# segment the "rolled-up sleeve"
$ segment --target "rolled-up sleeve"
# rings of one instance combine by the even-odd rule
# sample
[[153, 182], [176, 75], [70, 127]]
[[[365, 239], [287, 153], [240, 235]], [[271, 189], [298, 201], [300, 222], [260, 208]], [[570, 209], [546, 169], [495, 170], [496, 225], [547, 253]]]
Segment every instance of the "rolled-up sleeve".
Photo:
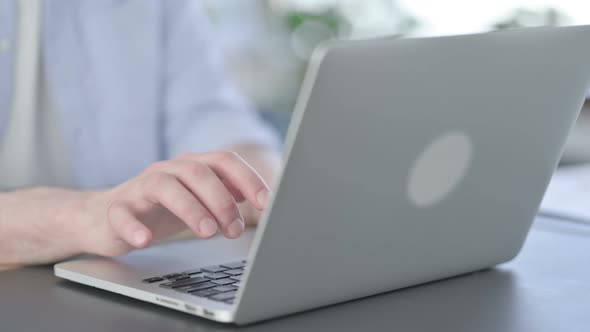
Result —
[[251, 144], [264, 146], [275, 149], [279, 147], [279, 139], [275, 131], [259, 118], [258, 114], [230, 81], [224, 71], [221, 54], [215, 47], [207, 20], [202, 11], [201, 2], [193, 0], [176, 0], [174, 1], [162, 1], [163, 11], [163, 49], [162, 56], [163, 76], [162, 85], [163, 114], [161, 123], [163, 127], [164, 154], [166, 158], [171, 158], [185, 152], [202, 152], [225, 149], [238, 144]]

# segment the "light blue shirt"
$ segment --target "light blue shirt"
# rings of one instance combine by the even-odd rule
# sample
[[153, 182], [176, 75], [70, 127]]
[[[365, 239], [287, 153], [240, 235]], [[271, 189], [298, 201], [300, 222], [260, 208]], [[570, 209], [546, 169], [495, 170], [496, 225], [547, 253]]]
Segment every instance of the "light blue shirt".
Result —
[[[184, 152], [200, 152], [224, 149], [236, 144], [255, 144], [277, 147], [279, 142], [273, 130], [262, 123], [253, 109], [228, 81], [222, 69], [221, 57], [214, 49], [200, 2], [192, 0], [44, 0], [42, 35], [42, 58], [59, 125], [63, 132], [66, 150], [71, 160], [76, 186], [80, 188], [100, 188], [118, 184], [136, 175], [152, 162], [172, 158]], [[5, 129], [14, 87], [14, 47], [0, 52], [0, 140]], [[0, 0], [0, 40], [15, 41], [15, 0]]]

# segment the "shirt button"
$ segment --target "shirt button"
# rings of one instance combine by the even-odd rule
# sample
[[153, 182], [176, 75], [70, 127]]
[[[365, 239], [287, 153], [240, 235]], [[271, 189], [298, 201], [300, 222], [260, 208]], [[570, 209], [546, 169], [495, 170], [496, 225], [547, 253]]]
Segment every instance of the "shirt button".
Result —
[[6, 52], [10, 50], [10, 48], [11, 44], [9, 39], [5, 38], [0, 38], [0, 53]]

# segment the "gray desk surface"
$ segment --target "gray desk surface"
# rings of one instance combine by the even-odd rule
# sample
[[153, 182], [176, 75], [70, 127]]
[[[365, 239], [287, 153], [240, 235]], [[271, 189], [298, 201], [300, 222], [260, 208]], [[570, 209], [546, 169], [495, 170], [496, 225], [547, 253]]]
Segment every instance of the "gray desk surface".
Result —
[[51, 267], [37, 267], [0, 273], [0, 331], [109, 331], [116, 330], [149, 332], [188, 331], [223, 331], [237, 329], [247, 331], [296, 331], [301, 330], [336, 331], [383, 330], [390, 331], [536, 331], [590, 331], [590, 226], [571, 222], [538, 218], [522, 253], [513, 261], [493, 269], [312, 311], [241, 328], [211, 322], [168, 309], [54, 278]]

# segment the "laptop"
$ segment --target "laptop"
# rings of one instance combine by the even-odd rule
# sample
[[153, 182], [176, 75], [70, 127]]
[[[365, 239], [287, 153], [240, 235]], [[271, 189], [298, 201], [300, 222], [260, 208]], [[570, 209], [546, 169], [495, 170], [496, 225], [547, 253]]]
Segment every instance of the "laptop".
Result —
[[566, 139], [590, 87], [590, 25], [559, 28], [539, 28], [447, 37], [407, 39], [387, 38], [351, 41], [337, 41], [322, 45], [312, 55], [286, 139], [284, 168], [270, 205], [256, 230], [237, 240], [219, 239], [182, 241], [140, 250], [119, 258], [87, 258], [56, 264], [56, 276], [216, 321], [246, 324], [390, 291], [493, 267], [515, 257], [524, 243], [548, 183], [560, 157]]

